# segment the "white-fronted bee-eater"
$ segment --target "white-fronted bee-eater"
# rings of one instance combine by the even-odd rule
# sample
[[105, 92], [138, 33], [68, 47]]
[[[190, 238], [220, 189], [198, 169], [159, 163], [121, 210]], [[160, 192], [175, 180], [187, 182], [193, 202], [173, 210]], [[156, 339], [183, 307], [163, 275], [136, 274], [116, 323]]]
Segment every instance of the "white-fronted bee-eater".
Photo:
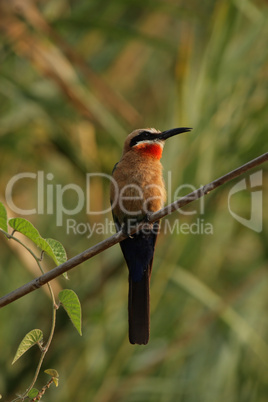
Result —
[[[162, 165], [160, 161], [165, 141], [169, 138], [181, 133], [190, 131], [190, 128], [182, 127], [161, 132], [152, 128], [135, 130], [126, 138], [121, 159], [115, 166], [112, 174], [114, 181], [112, 185], [110, 194], [113, 217], [117, 231], [123, 229], [128, 233], [129, 228], [135, 223], [148, 220], [150, 214], [159, 210], [163, 207], [166, 199], [166, 192], [162, 174]], [[150, 298], [149, 289], [155, 245], [159, 227], [159, 221], [152, 223], [147, 228], [129, 236], [120, 243], [121, 248], [129, 270], [129, 294], [128, 303], [129, 325], [129, 341], [133, 344], [147, 344], [149, 339], [150, 323]]]

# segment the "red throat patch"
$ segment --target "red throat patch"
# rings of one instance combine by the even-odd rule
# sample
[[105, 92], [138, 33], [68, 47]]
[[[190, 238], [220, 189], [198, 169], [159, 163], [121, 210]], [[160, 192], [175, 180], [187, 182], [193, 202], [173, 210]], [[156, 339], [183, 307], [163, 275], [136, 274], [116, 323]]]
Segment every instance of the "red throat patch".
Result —
[[156, 143], [139, 143], [135, 148], [138, 152], [144, 156], [149, 157], [151, 157], [157, 159], [161, 159], [163, 149], [162, 146]]

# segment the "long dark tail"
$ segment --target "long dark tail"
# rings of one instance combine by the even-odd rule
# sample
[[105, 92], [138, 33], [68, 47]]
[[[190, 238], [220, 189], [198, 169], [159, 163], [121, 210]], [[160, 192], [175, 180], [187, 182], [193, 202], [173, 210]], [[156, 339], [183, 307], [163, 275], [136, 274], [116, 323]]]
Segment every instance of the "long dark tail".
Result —
[[150, 288], [149, 290], [155, 244], [159, 228], [159, 223], [158, 221], [153, 224], [153, 228], [147, 232], [139, 232], [134, 234], [131, 238], [127, 238], [120, 243], [121, 248], [129, 269], [129, 294], [128, 303], [129, 325], [129, 340], [131, 344], [147, 344], [149, 340], [150, 314]]
[[148, 269], [144, 274], [142, 280], [138, 282], [134, 282], [129, 275], [129, 290], [128, 305], [129, 327], [129, 340], [131, 344], [147, 344], [149, 340], [150, 324], [150, 276]]

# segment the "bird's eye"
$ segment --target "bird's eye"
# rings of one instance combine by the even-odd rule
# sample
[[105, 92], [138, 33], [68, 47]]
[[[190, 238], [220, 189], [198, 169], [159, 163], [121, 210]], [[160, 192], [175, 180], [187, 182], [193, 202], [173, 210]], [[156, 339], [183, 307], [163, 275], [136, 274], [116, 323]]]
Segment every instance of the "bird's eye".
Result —
[[151, 140], [152, 138], [152, 133], [151, 133], [147, 131], [143, 131], [140, 133], [135, 137], [131, 139], [130, 144], [131, 147], [136, 145], [136, 144], [145, 140]]
[[147, 131], [144, 131], [142, 134], [143, 138], [149, 138], [151, 135], [151, 133]]

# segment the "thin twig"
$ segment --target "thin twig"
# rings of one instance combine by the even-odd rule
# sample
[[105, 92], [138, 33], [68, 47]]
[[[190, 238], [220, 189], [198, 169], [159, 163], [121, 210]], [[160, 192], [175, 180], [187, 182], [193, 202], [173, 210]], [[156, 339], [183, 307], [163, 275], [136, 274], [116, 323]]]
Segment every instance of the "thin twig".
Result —
[[[121, 230], [119, 232], [88, 249], [79, 254], [41, 276], [31, 281], [6, 295], [0, 298], [0, 308], [5, 306], [33, 291], [85, 261], [107, 249], [126, 238], [126, 236]], [[241, 175], [247, 171], [263, 163], [268, 160], [268, 152], [267, 152], [234, 170], [208, 184], [192, 192], [162, 209], [150, 215], [149, 222], [154, 222], [190, 203], [198, 199], [207, 194], [211, 191]], [[147, 224], [142, 223], [131, 230], [130, 234], [132, 234]]]

